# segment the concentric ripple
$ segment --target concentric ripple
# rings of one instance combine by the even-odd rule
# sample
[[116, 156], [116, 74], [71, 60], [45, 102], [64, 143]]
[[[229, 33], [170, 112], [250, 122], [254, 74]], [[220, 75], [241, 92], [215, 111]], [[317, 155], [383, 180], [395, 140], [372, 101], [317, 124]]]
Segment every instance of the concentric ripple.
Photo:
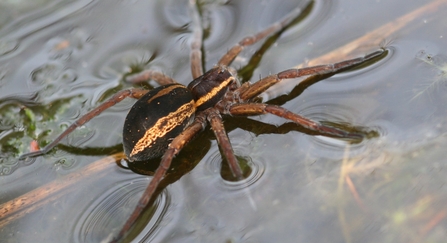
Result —
[[117, 53], [110, 54], [108, 53], [103, 57], [99, 58], [99, 60], [105, 60], [100, 63], [98, 62], [98, 66], [94, 69], [95, 76], [105, 79], [114, 78], [125, 73], [128, 73], [132, 71], [132, 65], [141, 65], [147, 62], [152, 58], [155, 54], [143, 49], [136, 48], [132, 49], [122, 50]]
[[[127, 181], [118, 184], [93, 201], [89, 207], [85, 209], [83, 213], [78, 220], [73, 231], [75, 242], [100, 242], [106, 239], [111, 239], [121, 228], [131, 213], [140, 198], [142, 193], [148, 184], [148, 180], [145, 178], [135, 179], [131, 182]], [[165, 214], [170, 204], [171, 198], [169, 194], [164, 191], [156, 200], [150, 212], [148, 223], [144, 230], [145, 234], [143, 238], [148, 239], [158, 230], [159, 222]]]
[[[233, 181], [222, 178], [222, 174], [227, 174], [232, 172], [226, 171], [222, 171], [226, 166], [228, 171], [229, 170], [227, 166], [222, 164], [227, 162], [223, 161], [220, 153], [217, 149], [210, 157], [205, 164], [205, 172], [207, 175], [211, 175], [216, 178], [213, 182], [217, 188], [227, 191], [235, 191], [244, 189], [254, 184], [261, 179], [264, 173], [265, 169], [265, 163], [258, 161], [253, 161], [251, 157], [245, 156], [238, 156], [238, 154], [245, 154], [235, 150], [236, 156], [244, 172], [245, 171], [250, 171], [248, 175], [245, 174], [246, 178], [240, 181]], [[246, 168], [245, 166], [249, 166], [251, 168]]]
[[337, 157], [341, 154], [343, 154], [346, 147], [349, 146], [351, 151], [357, 151], [359, 152], [364, 149], [365, 145], [362, 141], [384, 136], [387, 132], [383, 129], [383, 125], [379, 124], [371, 124], [363, 121], [364, 120], [369, 120], [369, 118], [362, 118], [362, 121], [356, 121], [355, 117], [352, 117], [354, 113], [357, 118], [362, 111], [357, 110], [355, 106], [356, 102], [354, 101], [347, 105], [333, 104], [325, 99], [331, 99], [326, 97], [320, 97], [306, 102], [305, 107], [300, 113], [307, 117], [317, 121], [321, 121], [324, 125], [338, 128], [345, 131], [356, 132], [363, 134], [365, 138], [361, 140], [334, 138], [323, 136], [306, 136], [310, 143], [305, 143], [313, 151], [323, 157]]

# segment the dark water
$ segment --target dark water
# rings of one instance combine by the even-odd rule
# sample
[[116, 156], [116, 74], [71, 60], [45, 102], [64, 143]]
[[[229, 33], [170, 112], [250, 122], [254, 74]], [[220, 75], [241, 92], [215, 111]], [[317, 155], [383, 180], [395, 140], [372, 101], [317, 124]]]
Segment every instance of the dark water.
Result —
[[[343, 140], [303, 134], [273, 115], [230, 119], [225, 123], [236, 154], [247, 161], [253, 170], [245, 182], [230, 182], [221, 178], [222, 159], [211, 131], [204, 132], [176, 158], [177, 169], [171, 175], [173, 183], [160, 195], [155, 205], [139, 223], [137, 239], [147, 242], [444, 242], [447, 237], [446, 189], [445, 185], [447, 128], [446, 116], [447, 62], [445, 4], [440, 4], [437, 11], [423, 14], [391, 34], [380, 34], [376, 39], [386, 44], [388, 51], [386, 57], [359, 69], [338, 74], [308, 87], [302, 94], [276, 99], [283, 107], [312, 119], [340, 125], [360, 127], [380, 134], [353, 144]], [[67, 126], [117, 91], [133, 86], [122, 81], [122, 77], [136, 68], [149, 68], [162, 71], [185, 85], [190, 82], [189, 49], [192, 28], [186, 1], [32, 1], [34, 2], [8, 1], [0, 2], [0, 186], [0, 203], [6, 203], [31, 191], [62, 184], [75, 172], [82, 178], [42, 201], [28, 198], [32, 206], [0, 221], [0, 242], [100, 242], [118, 231], [151, 178], [130, 172], [109, 162], [97, 173], [87, 175], [85, 167], [104, 157], [121, 151], [121, 134], [124, 117], [134, 101], [125, 100], [77, 130], [48, 154], [31, 161], [18, 161], [18, 155], [28, 151], [32, 139], [42, 146], [54, 139]], [[239, 68], [256, 63], [241, 75], [252, 80], [304, 63], [346, 44], [414, 10], [438, 1], [319, 1], [313, 3], [301, 20], [286, 31], [263, 53], [262, 43], [246, 49], [232, 66]], [[225, 52], [245, 35], [258, 31], [282, 17], [299, 3], [290, 0], [272, 1], [209, 1], [202, 6], [205, 27], [204, 54], [207, 68], [212, 67]], [[262, 96], [268, 100], [287, 93], [298, 82], [286, 82]], [[354, 54], [358, 56], [377, 49], [378, 45], [364, 44], [365, 50]], [[250, 59], [260, 53], [262, 57], [258, 64]]]

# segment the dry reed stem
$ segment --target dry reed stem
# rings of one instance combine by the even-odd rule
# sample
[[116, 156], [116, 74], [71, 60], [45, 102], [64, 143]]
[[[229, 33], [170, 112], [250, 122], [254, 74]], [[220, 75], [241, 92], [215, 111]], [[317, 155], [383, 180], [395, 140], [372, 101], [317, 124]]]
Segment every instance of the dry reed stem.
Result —
[[73, 189], [76, 183], [87, 178], [93, 178], [93, 176], [98, 177], [99, 174], [115, 166], [115, 161], [125, 158], [123, 153], [118, 153], [96, 161], [86, 166], [80, 171], [73, 172], [69, 174], [37, 188], [18, 197], [0, 205], [0, 228], [14, 220], [18, 219], [29, 213], [34, 211], [42, 206], [59, 198]]
[[300, 68], [306, 66], [311, 66], [336, 62], [342, 60], [353, 58], [359, 55], [359, 52], [363, 53], [367, 53], [374, 49], [383, 45], [385, 41], [390, 39], [396, 32], [408, 26], [413, 21], [432, 12], [438, 11], [442, 5], [447, 5], [447, 1], [443, 0], [435, 0], [409, 13], [383, 25], [348, 43], [328, 53], [313, 59], [306, 63], [295, 66], [295, 68]]

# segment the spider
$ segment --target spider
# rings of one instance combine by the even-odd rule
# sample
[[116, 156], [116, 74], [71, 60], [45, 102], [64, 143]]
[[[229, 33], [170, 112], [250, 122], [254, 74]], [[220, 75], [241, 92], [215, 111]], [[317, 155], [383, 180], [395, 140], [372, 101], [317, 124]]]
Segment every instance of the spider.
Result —
[[[364, 137], [361, 133], [345, 131], [334, 127], [327, 126], [299, 115], [279, 106], [256, 102], [258, 96], [272, 86], [285, 79], [290, 79], [305, 76], [318, 76], [332, 74], [363, 63], [380, 56], [387, 51], [382, 48], [365, 56], [331, 64], [295, 69], [290, 69], [265, 77], [254, 83], [246, 82], [242, 84], [238, 80], [236, 71], [229, 66], [244, 48], [254, 44], [268, 36], [282, 32], [302, 13], [302, 4], [281, 19], [255, 34], [244, 38], [228, 50], [213, 68], [204, 73], [202, 65], [202, 47], [203, 31], [200, 18], [199, 10], [194, 0], [189, 0], [191, 18], [194, 27], [190, 53], [191, 71], [193, 80], [186, 87], [159, 71], [149, 70], [126, 77], [127, 81], [137, 83], [149, 80], [155, 80], [160, 86], [150, 90], [145, 90], [136, 88], [120, 91], [91, 111], [81, 117], [54, 140], [43, 149], [21, 155], [21, 159], [39, 156], [47, 153], [58, 144], [61, 140], [78, 127], [84, 124], [105, 110], [128, 97], [138, 99], [129, 112], [124, 122], [123, 135], [123, 142], [124, 152], [130, 164], [161, 157], [161, 161], [144, 193], [135, 209], [118, 234], [111, 242], [117, 242], [122, 240], [130, 230], [143, 210], [147, 206], [160, 182], [164, 177], [175, 155], [199, 133], [209, 125], [215, 134], [217, 141], [233, 175], [239, 180], [244, 179], [243, 174], [223, 125], [222, 115], [239, 116], [250, 116], [266, 114], [271, 114], [294, 122], [301, 126], [315, 131], [322, 135], [333, 137], [360, 139]], [[305, 7], [309, 5], [311, 1], [306, 1]]]

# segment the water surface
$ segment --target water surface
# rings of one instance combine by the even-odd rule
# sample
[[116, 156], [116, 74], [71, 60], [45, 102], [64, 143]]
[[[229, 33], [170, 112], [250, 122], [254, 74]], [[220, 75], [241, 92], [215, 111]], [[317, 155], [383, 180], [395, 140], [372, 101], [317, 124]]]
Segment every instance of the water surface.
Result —
[[[444, 242], [447, 236], [445, 175], [446, 113], [446, 64], [445, 5], [441, 5], [437, 11], [423, 14], [394, 33], [377, 37], [388, 50], [386, 57], [355, 70], [338, 74], [285, 97], [298, 81], [286, 82], [261, 97], [301, 115], [330, 124], [358, 128], [378, 134], [357, 143], [303, 133], [294, 125], [271, 115], [248, 118], [228, 118], [225, 123], [236, 154], [253, 169], [245, 182], [231, 182], [222, 178], [222, 161], [216, 141], [208, 128], [174, 160], [177, 165], [163, 186], [167, 187], [141, 221], [135, 234], [142, 242]], [[33, 202], [31, 209], [20, 211], [0, 221], [0, 239], [5, 242], [101, 242], [117, 232], [132, 209], [150, 179], [119, 167], [112, 162], [102, 163], [98, 172], [89, 175], [85, 167], [121, 150], [122, 126], [127, 111], [135, 101], [125, 100], [78, 129], [48, 154], [31, 161], [19, 161], [17, 156], [29, 150], [29, 144], [36, 139], [41, 147], [56, 137], [63, 129], [117, 91], [135, 86], [123, 81], [123, 76], [136, 69], [150, 68], [162, 71], [183, 84], [190, 83], [189, 48], [192, 28], [186, 1], [86, 1], [42, 1], [30, 4], [20, 1], [0, 3], [0, 174], [0, 203], [6, 203], [31, 191], [62, 184], [76, 172], [80, 179], [41, 201]], [[316, 0], [299, 21], [289, 28], [264, 51], [263, 42], [246, 49], [233, 65], [237, 69], [250, 65], [241, 75], [244, 81], [257, 79], [302, 64], [342, 46], [414, 10], [437, 1]], [[246, 35], [260, 30], [285, 15], [299, 3], [291, 0], [271, 1], [208, 1], [202, 8], [206, 30], [203, 50], [207, 69], [212, 67], [229, 47]], [[365, 45], [353, 55], [360, 56], [378, 49], [378, 45]], [[251, 56], [263, 57], [256, 62]], [[151, 82], [147, 87], [157, 86]]]

